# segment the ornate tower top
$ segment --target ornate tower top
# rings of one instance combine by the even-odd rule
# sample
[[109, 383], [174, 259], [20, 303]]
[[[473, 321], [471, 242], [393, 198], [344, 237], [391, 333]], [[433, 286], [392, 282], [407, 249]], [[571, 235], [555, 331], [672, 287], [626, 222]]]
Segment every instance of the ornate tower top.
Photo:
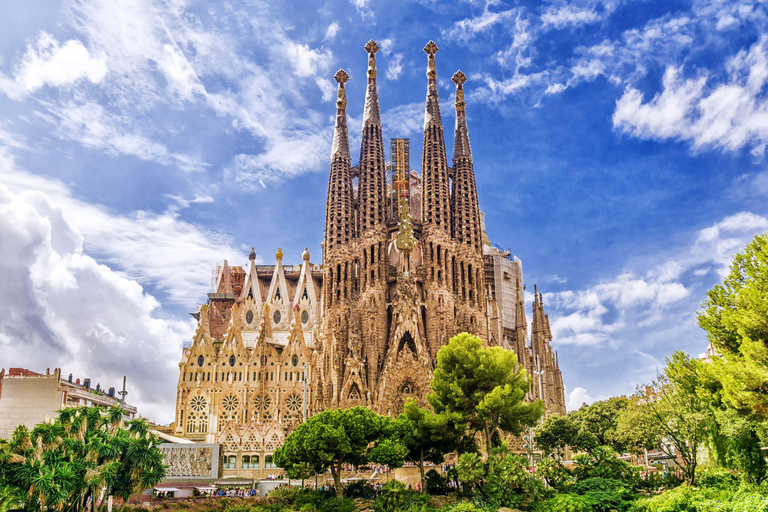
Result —
[[281, 249], [282, 248], [278, 248], [276, 254], [276, 260], [278, 261], [282, 261], [283, 257], [283, 253]]
[[350, 156], [347, 125], [346, 120], [346, 110], [347, 103], [345, 85], [350, 78], [347, 72], [340, 68], [335, 74], [334, 77], [338, 84], [337, 101], [337, 114], [332, 147], [332, 160], [337, 157], [351, 158]]
[[256, 255], [254, 247], [252, 247], [250, 252], [249, 255], [249, 260], [254, 261], [256, 257]]
[[464, 112], [465, 108], [464, 97], [463, 85], [466, 81], [466, 76], [459, 70], [454, 74], [452, 78], [452, 82], [456, 84], [456, 96], [455, 103], [457, 112]]
[[435, 55], [439, 49], [435, 43], [431, 39], [424, 48], [424, 52], [428, 55], [428, 66], [427, 75], [430, 80], [436, 80]]
[[338, 88], [337, 99], [337, 109], [345, 109], [347, 105], [345, 87], [346, 82], [348, 82], [350, 77], [346, 71], [342, 69], [340, 69], [335, 73], [334, 78], [337, 82], [339, 84]]
[[379, 50], [378, 44], [373, 40], [369, 40], [363, 49], [369, 54], [368, 64], [368, 68], [367, 73], [369, 78], [376, 78], [377, 72], [376, 70], [375, 55]]
[[463, 72], [458, 71], [453, 75], [452, 80], [456, 85], [455, 102], [456, 114], [455, 133], [454, 156], [454, 160], [461, 157], [467, 157], [472, 158], [465, 112], [465, 106], [463, 85], [466, 81], [466, 77]]
[[302, 255], [302, 260], [305, 261], [309, 261], [310, 259], [310, 255], [307, 247], [305, 247], [303, 252]]

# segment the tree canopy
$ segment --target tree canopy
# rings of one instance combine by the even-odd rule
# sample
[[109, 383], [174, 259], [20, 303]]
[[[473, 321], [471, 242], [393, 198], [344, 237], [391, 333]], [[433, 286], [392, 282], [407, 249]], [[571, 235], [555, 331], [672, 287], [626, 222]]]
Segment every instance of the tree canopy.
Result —
[[124, 411], [118, 408], [106, 410], [96, 407], [63, 409], [56, 420], [39, 424], [30, 431], [22, 425], [15, 430], [10, 440], [0, 442], [0, 480], [19, 491], [18, 495], [27, 510], [40, 510], [55, 509], [68, 512], [80, 512], [85, 510], [89, 498], [95, 499], [103, 487], [106, 495], [115, 495], [127, 501], [130, 495], [152, 487], [166, 475], [162, 455], [157, 447], [159, 441], [150, 431], [146, 420], [133, 420], [123, 424]]
[[[276, 464], [284, 469], [288, 477], [295, 478], [306, 478], [311, 474], [320, 473], [330, 469], [334, 480], [337, 496], [342, 497], [341, 476], [342, 465], [346, 463], [358, 465], [368, 462], [373, 445], [381, 436], [385, 422], [384, 418], [367, 408], [359, 406], [348, 409], [334, 409], [321, 412], [298, 426], [286, 439], [282, 446], [276, 450], [274, 458]], [[392, 455], [390, 449], [386, 453]], [[380, 448], [379, 455], [383, 453]]]
[[768, 418], [768, 234], [757, 236], [745, 249], [734, 257], [729, 273], [721, 285], [716, 285], [708, 292], [703, 311], [698, 314], [699, 325], [707, 332], [708, 338], [716, 351], [722, 355], [722, 359], [716, 358], [715, 365], [718, 369], [723, 387], [723, 399], [729, 406], [763, 421]]
[[469, 434], [481, 432], [488, 452], [501, 442], [501, 431], [518, 436], [525, 427], [534, 425], [543, 414], [543, 402], [539, 400], [531, 403], [525, 403], [525, 397], [530, 388], [531, 381], [524, 368], [518, 366], [517, 356], [511, 351], [498, 347], [484, 348], [480, 339], [467, 333], [461, 333], [453, 338], [437, 352], [437, 364], [431, 383], [432, 392], [426, 398], [437, 414], [454, 414], [465, 423]]

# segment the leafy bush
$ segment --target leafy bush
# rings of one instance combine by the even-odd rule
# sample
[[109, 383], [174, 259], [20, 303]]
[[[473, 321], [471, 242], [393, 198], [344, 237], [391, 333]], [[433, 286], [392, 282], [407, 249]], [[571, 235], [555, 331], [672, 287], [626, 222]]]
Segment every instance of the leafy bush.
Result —
[[535, 512], [592, 512], [593, 510], [591, 503], [586, 497], [568, 493], [566, 494], [561, 494], [540, 503], [534, 508]]
[[360, 498], [373, 500], [376, 496], [376, 492], [368, 482], [364, 480], [358, 480], [347, 485], [344, 489], [344, 496], [348, 498]]
[[581, 454], [574, 457], [575, 468], [573, 472], [577, 479], [583, 479], [595, 477], [619, 479], [626, 482], [633, 482], [639, 478], [640, 468], [634, 467], [628, 463], [617, 458], [613, 449], [607, 446], [600, 446], [586, 454]]
[[426, 483], [426, 488], [427, 492], [431, 495], [442, 495], [446, 494], [447, 490], [447, 480], [435, 470], [433, 469], [426, 473], [425, 477]]
[[640, 499], [631, 507], [632, 512], [762, 512], [768, 511], [768, 498], [756, 487], [748, 485], [743, 485], [736, 489], [709, 487], [704, 487], [697, 489], [682, 486], [653, 497]]
[[248, 505], [244, 504], [238, 504], [224, 509], [224, 512], [252, 512], [252, 507]]
[[482, 509], [477, 508], [474, 504], [470, 503], [461, 503], [456, 505], [449, 509], [450, 512], [482, 512]]
[[573, 493], [584, 496], [596, 512], [602, 512], [614, 509], [620, 511], [627, 510], [637, 497], [628, 486], [620, 480], [609, 478], [593, 477], [578, 481], [571, 485], [569, 489]]
[[353, 499], [349, 498], [344, 498], [338, 499], [332, 489], [323, 491], [323, 490], [302, 489], [296, 495], [293, 501], [293, 507], [303, 511], [305, 506], [307, 511], [328, 512], [351, 512], [355, 510], [355, 504]]
[[279, 505], [288, 505], [294, 503], [298, 495], [302, 492], [301, 488], [286, 485], [273, 490], [269, 492], [265, 500], [265, 504], [270, 505], [276, 504]]
[[660, 490], [672, 489], [681, 485], [684, 481], [682, 477], [676, 473], [670, 472], [653, 472], [637, 478], [634, 483], [634, 489], [638, 491], [653, 492]]
[[392, 480], [384, 485], [379, 496], [375, 499], [374, 506], [375, 512], [398, 512], [401, 510], [418, 510], [427, 508], [430, 497], [421, 493], [407, 488], [403, 484], [396, 480]]
[[572, 482], [573, 478], [572, 472], [557, 460], [550, 458], [546, 458], [540, 462], [537, 468], [537, 475], [542, 478], [553, 488], [561, 492], [565, 490], [568, 485]]
[[699, 477], [699, 484], [703, 487], [707, 487], [723, 489], [736, 489], [740, 483], [739, 478], [733, 472], [720, 468], [709, 469], [702, 472]]

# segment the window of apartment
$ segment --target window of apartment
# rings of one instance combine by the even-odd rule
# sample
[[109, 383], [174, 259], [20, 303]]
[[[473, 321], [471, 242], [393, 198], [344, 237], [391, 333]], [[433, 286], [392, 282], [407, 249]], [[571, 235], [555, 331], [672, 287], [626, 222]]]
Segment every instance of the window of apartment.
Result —
[[242, 469], [259, 469], [259, 455], [243, 455], [242, 458], [242, 466], [241, 464]]

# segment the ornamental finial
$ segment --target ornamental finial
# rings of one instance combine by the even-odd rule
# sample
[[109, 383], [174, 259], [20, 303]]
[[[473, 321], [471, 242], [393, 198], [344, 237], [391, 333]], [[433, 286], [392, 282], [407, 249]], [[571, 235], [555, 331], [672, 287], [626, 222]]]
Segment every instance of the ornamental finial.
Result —
[[344, 110], [346, 109], [347, 104], [345, 88], [345, 84], [350, 78], [347, 72], [340, 68], [334, 75], [334, 79], [338, 82], [337, 105], [337, 109]]
[[349, 79], [350, 78], [348, 74], [345, 70], [341, 69], [340, 69], [335, 73], [334, 78], [337, 82], [341, 84], [345, 84]]
[[428, 55], [428, 66], [427, 75], [430, 80], [436, 80], [435, 59], [435, 55], [439, 49], [435, 43], [431, 39], [424, 48], [424, 52]]
[[455, 104], [457, 112], [462, 113], [465, 111], [465, 105], [464, 96], [463, 85], [466, 81], [466, 76], [459, 70], [453, 75], [452, 80], [456, 85], [456, 89]]
[[256, 255], [254, 247], [252, 247], [250, 252], [249, 255], [249, 260], [253, 261], [254, 260], [256, 259]]
[[379, 47], [377, 43], [373, 40], [369, 40], [364, 48], [368, 55], [368, 68], [367, 72], [369, 78], [376, 78], [377, 73], [376, 69], [375, 54], [379, 51]]
[[278, 261], [282, 261], [283, 257], [283, 253], [281, 249], [282, 248], [278, 248], [276, 254], [276, 260]]
[[310, 260], [310, 256], [307, 246], [306, 248], [305, 246], [304, 251], [302, 254], [302, 260], [307, 262]]

